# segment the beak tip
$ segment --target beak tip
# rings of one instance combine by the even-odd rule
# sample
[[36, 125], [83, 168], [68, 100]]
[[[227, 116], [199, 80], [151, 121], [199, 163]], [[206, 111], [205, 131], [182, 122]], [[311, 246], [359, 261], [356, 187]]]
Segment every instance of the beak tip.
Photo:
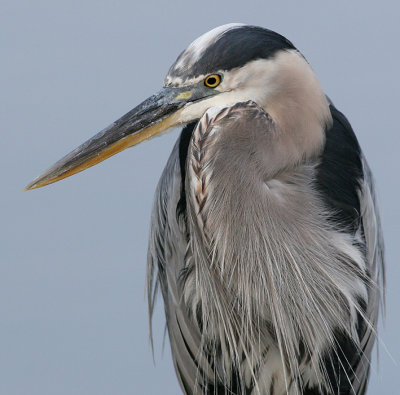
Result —
[[24, 191], [27, 191], [39, 188], [47, 184], [43, 183], [43, 180], [41, 180], [41, 177], [38, 177], [35, 179], [27, 185], [26, 186], [24, 189]]
[[31, 190], [36, 188], [35, 184], [37, 183], [34, 182], [32, 182], [28, 184], [24, 189], [24, 191], [26, 191]]

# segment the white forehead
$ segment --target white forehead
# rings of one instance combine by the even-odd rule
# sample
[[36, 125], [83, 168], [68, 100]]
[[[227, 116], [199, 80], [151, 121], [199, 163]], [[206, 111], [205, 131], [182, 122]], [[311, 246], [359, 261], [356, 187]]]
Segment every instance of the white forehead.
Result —
[[205, 50], [207, 48], [214, 43], [224, 34], [228, 31], [237, 28], [244, 26], [246, 24], [240, 23], [230, 23], [217, 27], [202, 35], [192, 42], [182, 54], [179, 59], [174, 66], [174, 70], [179, 70], [184, 68], [188, 68], [194, 64], [201, 56]]
[[209, 46], [215, 42], [225, 33], [230, 30], [244, 26], [244, 23], [229, 23], [231, 24], [226, 24], [215, 28], [205, 33], [192, 42], [187, 49], [196, 53], [201, 53]]

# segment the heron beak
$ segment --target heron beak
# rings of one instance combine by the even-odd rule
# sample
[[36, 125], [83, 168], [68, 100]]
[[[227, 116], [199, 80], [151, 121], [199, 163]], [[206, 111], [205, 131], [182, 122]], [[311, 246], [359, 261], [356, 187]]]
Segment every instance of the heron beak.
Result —
[[99, 163], [125, 149], [135, 145], [154, 136], [159, 133], [180, 123], [180, 114], [186, 104], [199, 100], [210, 94], [202, 89], [197, 89], [193, 87], [175, 88], [165, 87], [156, 94], [150, 97], [132, 110], [61, 159], [27, 186], [25, 190], [35, 189], [55, 182], [84, 170]]

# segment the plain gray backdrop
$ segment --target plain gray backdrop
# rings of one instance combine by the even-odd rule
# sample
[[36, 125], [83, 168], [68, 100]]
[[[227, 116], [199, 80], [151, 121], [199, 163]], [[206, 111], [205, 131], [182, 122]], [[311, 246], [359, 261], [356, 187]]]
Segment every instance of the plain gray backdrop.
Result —
[[386, 323], [380, 333], [380, 364], [374, 359], [369, 394], [398, 394], [400, 350], [399, 343], [400, 324], [399, 257], [399, 133], [400, 7], [398, 1], [207, 1], [53, 1], [2, 0], [0, 6], [0, 123], [1, 127], [0, 180], [0, 394], [179, 394], [167, 340], [162, 354], [164, 322], [162, 303], [158, 304], [155, 320], [155, 365], [149, 344], [147, 309], [145, 297], [145, 267], [151, 205], [156, 184], [178, 134], [177, 130], [128, 150], [85, 172], [40, 190], [23, 192], [23, 187], [55, 161], [160, 88], [170, 65], [181, 51], [196, 37], [216, 26], [231, 22], [242, 22], [268, 27], [288, 37], [303, 53], [316, 71], [327, 94], [351, 121], [376, 177], [386, 242], [388, 283]]

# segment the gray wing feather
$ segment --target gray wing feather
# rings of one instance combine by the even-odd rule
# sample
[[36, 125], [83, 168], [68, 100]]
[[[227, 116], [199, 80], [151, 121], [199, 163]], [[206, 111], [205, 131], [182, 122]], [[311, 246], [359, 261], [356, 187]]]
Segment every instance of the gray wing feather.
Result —
[[177, 215], [177, 206], [180, 198], [181, 186], [181, 176], [179, 160], [179, 139], [174, 147], [160, 180], [155, 195], [155, 199], [151, 219], [151, 224], [148, 254], [148, 263], [147, 286], [149, 305], [150, 327], [151, 329], [151, 318], [154, 308], [157, 289], [161, 288], [164, 302], [167, 325], [175, 369], [181, 386], [185, 393], [192, 393], [191, 389], [195, 387], [196, 379], [199, 372], [196, 357], [199, 353], [199, 348], [201, 339], [199, 328], [192, 323], [182, 302], [183, 292], [179, 279], [185, 264], [185, 259], [187, 247], [187, 240], [184, 221], [180, 221]]
[[356, 394], [361, 395], [365, 393], [368, 379], [372, 351], [377, 335], [377, 326], [379, 307], [384, 304], [385, 275], [384, 256], [384, 247], [380, 219], [375, 194], [374, 181], [369, 167], [364, 157], [362, 157], [362, 161], [364, 174], [364, 179], [361, 186], [360, 197], [361, 218], [360, 231], [361, 235], [365, 242], [366, 252], [367, 269], [372, 280], [372, 284], [369, 288], [368, 297], [368, 304], [366, 310], [366, 316], [370, 325], [366, 327], [364, 335], [360, 340], [360, 346], [363, 351], [363, 355], [356, 369], [355, 373], [356, 380], [353, 384]]

